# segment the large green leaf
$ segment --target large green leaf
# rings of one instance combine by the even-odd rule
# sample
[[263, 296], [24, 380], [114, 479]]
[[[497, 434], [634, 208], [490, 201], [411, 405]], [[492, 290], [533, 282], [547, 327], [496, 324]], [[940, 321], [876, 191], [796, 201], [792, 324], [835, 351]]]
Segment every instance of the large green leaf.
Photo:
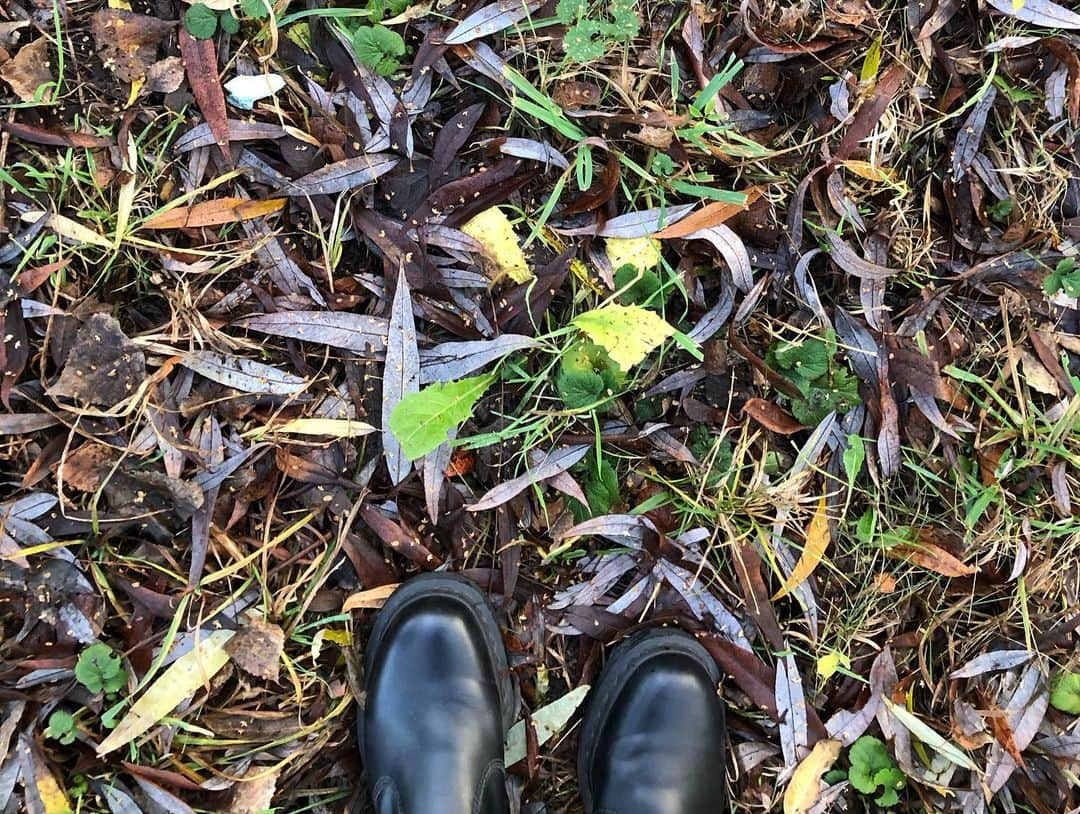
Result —
[[596, 343], [604, 348], [615, 363], [625, 371], [641, 361], [654, 349], [675, 333], [675, 329], [655, 313], [636, 305], [610, 304], [580, 315], [573, 320], [573, 324]]
[[420, 458], [434, 450], [447, 440], [449, 431], [470, 417], [477, 400], [496, 378], [492, 373], [445, 383], [433, 384], [416, 393], [406, 395], [393, 410], [389, 422], [390, 428], [399, 441], [406, 456], [412, 461]]

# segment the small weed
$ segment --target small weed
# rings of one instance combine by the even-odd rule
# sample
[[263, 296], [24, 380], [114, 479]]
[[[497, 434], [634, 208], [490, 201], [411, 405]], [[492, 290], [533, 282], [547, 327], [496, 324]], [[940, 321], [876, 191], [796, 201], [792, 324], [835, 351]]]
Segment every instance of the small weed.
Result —
[[803, 397], [791, 399], [792, 415], [806, 426], [816, 426], [829, 412], [836, 411], [842, 414], [847, 412], [859, 401], [858, 382], [837, 359], [837, 343], [835, 333], [829, 330], [824, 337], [809, 337], [796, 342], [782, 342], [774, 345], [768, 352], [766, 360], [770, 367], [781, 373], [797, 387]]
[[1044, 291], [1049, 296], [1053, 296], [1060, 291], [1073, 298], [1080, 296], [1080, 268], [1074, 258], [1065, 258], [1058, 263], [1053, 271], [1047, 277], [1044, 282]]
[[105, 643], [97, 643], [89, 647], [80, 654], [75, 669], [76, 679], [92, 693], [100, 693], [115, 694], [127, 684], [127, 673], [119, 656]]
[[617, 391], [625, 381], [625, 374], [602, 347], [590, 341], [582, 339], [576, 341], [562, 357], [555, 382], [559, 396], [568, 409], [575, 410], [601, 407], [608, 403], [613, 392]]
[[605, 6], [596, 7], [585, 0], [560, 0], [556, 8], [556, 15], [560, 22], [568, 26], [564, 39], [567, 59], [572, 62], [586, 64], [600, 59], [615, 46], [628, 43], [638, 35], [642, 23], [635, 10], [633, 0], [613, 0]]
[[62, 745], [71, 745], [74, 741], [78, 730], [75, 715], [63, 709], [57, 709], [50, 716], [45, 732], [46, 736], [58, 741]]
[[1050, 703], [1054, 708], [1066, 713], [1080, 716], [1080, 673], [1062, 671], [1054, 678], [1051, 688]]
[[903, 789], [906, 784], [904, 776], [884, 743], [878, 738], [871, 736], [862, 736], [850, 747], [848, 778], [854, 788], [868, 796], [876, 795], [874, 802], [884, 808], [890, 808], [900, 803], [897, 791]]

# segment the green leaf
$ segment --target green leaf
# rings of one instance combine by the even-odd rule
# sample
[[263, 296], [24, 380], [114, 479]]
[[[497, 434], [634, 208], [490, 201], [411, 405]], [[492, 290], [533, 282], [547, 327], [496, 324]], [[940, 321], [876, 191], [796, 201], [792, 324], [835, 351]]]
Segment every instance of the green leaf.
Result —
[[589, 508], [593, 516], [606, 515], [620, 499], [619, 480], [615, 468], [604, 459], [599, 465], [599, 469], [593, 464], [589, 464], [589, 475], [583, 490], [588, 500]]
[[848, 757], [850, 764], [848, 779], [856, 789], [865, 794], [875, 794], [879, 786], [875, 776], [883, 770], [894, 769], [896, 765], [883, 742], [874, 736], [861, 736], [850, 748]]
[[58, 709], [51, 714], [44, 735], [58, 741], [63, 745], [69, 745], [74, 742], [77, 730], [75, 717], [69, 711]]
[[571, 25], [579, 19], [587, 15], [588, 11], [588, 0], [559, 0], [556, 6], [555, 14], [560, 23], [567, 26]]
[[854, 483], [865, 462], [865, 445], [863, 440], [858, 434], [849, 434], [847, 438], [847, 446], [842, 459], [849, 487]]
[[195, 3], [188, 8], [183, 17], [184, 27], [193, 38], [205, 40], [213, 37], [218, 28], [218, 14], [203, 3]]
[[358, 27], [353, 35], [353, 47], [360, 62], [380, 75], [390, 77], [400, 66], [399, 58], [405, 54], [406, 48], [404, 40], [397, 32], [380, 25]]
[[495, 379], [495, 373], [443, 383], [433, 384], [416, 393], [406, 395], [393, 410], [389, 422], [390, 429], [400, 442], [405, 455], [412, 460], [420, 458], [434, 450], [446, 441], [449, 431], [470, 417], [479, 398]]
[[625, 372], [648, 356], [647, 355], [675, 333], [675, 329], [655, 313], [636, 305], [627, 306], [615, 304], [610, 304], [577, 316], [571, 323], [608, 352], [613, 361]]
[[615, 272], [614, 279], [616, 290], [626, 289], [620, 296], [620, 300], [628, 304], [634, 304], [649, 308], [659, 307], [662, 302], [660, 295], [663, 285], [659, 277], [654, 271], [648, 270], [641, 271], [632, 264], [626, 263]]
[[270, 10], [268, 7], [269, 0], [240, 0], [240, 5], [244, 15], [256, 21], [270, 17]]
[[788, 377], [805, 392], [811, 382], [826, 375], [829, 370], [829, 354], [826, 342], [815, 336], [796, 342], [783, 342], [773, 346], [767, 354], [767, 362], [774, 368]]
[[573, 62], [586, 63], [598, 60], [604, 56], [610, 44], [608, 40], [603, 36], [603, 26], [595, 20], [583, 19], [569, 28], [565, 33], [563, 42], [567, 58]]
[[239, 21], [231, 12], [225, 11], [220, 13], [219, 18], [219, 24], [223, 32], [231, 35], [239, 32]]
[[595, 405], [603, 401], [607, 390], [603, 378], [597, 373], [592, 370], [572, 371], [561, 369], [556, 377], [556, 388], [562, 401], [568, 409], [573, 410], [583, 409]]
[[634, 0], [613, 0], [609, 9], [612, 18], [611, 22], [604, 25], [604, 34], [619, 42], [629, 42], [639, 34], [641, 26], [641, 21], [636, 12]]
[[870, 46], [864, 59], [860, 75], [860, 82], [867, 83], [875, 79], [877, 76], [880, 65], [882, 53], [882, 38], [879, 36]]
[[89, 691], [96, 694], [103, 691], [116, 692], [126, 684], [126, 672], [119, 657], [105, 643], [95, 643], [81, 653], [75, 667], [75, 676]]
[[1080, 673], [1062, 671], [1056, 676], [1052, 683], [1050, 703], [1054, 708], [1072, 715], [1080, 715]]

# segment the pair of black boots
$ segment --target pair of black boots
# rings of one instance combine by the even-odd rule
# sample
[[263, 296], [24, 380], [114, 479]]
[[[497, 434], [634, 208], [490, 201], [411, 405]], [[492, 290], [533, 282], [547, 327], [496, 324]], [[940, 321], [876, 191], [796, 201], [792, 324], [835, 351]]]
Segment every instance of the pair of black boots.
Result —
[[[515, 714], [507, 659], [498, 626], [486, 597], [470, 582], [446, 573], [415, 577], [393, 594], [376, 621], [366, 652], [366, 696], [360, 716], [360, 746], [377, 814], [505, 814], [509, 810], [502, 759], [504, 738]], [[663, 629], [639, 635], [618, 646], [588, 697], [580, 739], [579, 768], [580, 789], [587, 814], [715, 814], [724, 810], [725, 746], [724, 706], [718, 695], [719, 671], [702, 646], [686, 633]]]

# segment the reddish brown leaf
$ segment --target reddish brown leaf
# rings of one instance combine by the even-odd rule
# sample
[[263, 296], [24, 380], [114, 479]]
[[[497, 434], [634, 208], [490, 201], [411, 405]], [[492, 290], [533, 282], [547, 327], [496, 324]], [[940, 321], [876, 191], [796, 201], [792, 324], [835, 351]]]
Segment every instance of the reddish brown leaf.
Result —
[[745, 204], [736, 204], [717, 201], [710, 203], [676, 223], [669, 226], [654, 235], [658, 239], [681, 238], [703, 229], [709, 228], [725, 222], [740, 212], [745, 211], [762, 195], [762, 187], [752, 187], [744, 191], [746, 198]]
[[145, 227], [155, 229], [195, 228], [231, 223], [257, 218], [279, 211], [285, 204], [285, 199], [251, 200], [233, 197], [205, 201], [189, 207], [179, 207], [159, 214], [149, 219], [144, 223]]
[[838, 162], [848, 158], [862, 141], [870, 135], [897, 93], [905, 75], [905, 67], [901, 64], [894, 64], [880, 77], [871, 95], [859, 108], [836, 150], [830, 163], [834, 165]]
[[179, 48], [184, 59], [189, 83], [197, 103], [224, 157], [230, 165], [233, 161], [229, 144], [229, 132], [225, 99], [217, 68], [217, 53], [212, 39], [196, 40], [182, 26], [179, 30]]
[[933, 540], [941, 535], [935, 529], [919, 529], [917, 541], [895, 545], [888, 549], [888, 554], [944, 576], [953, 578], [971, 575], [977, 573], [978, 569], [965, 563]]
[[771, 431], [783, 435], [790, 435], [804, 429], [804, 425], [799, 422], [786, 410], [773, 402], [760, 398], [751, 398], [745, 402], [742, 408], [744, 414]]

